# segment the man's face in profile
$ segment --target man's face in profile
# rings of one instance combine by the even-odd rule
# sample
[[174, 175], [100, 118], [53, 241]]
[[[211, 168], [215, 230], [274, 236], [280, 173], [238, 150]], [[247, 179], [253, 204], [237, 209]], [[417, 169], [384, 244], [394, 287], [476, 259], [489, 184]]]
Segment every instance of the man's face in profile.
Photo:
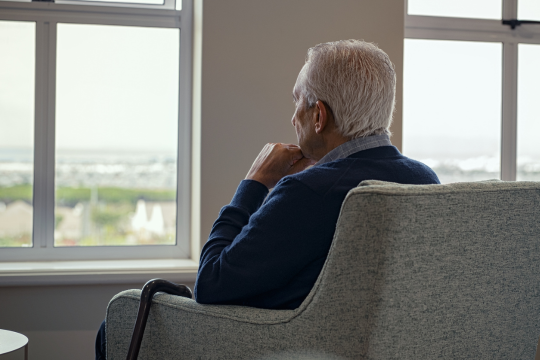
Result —
[[314, 140], [315, 130], [311, 119], [314, 115], [314, 111], [315, 107], [307, 108], [306, 100], [301, 96], [296, 83], [293, 92], [293, 97], [295, 104], [295, 112], [291, 120], [291, 122], [295, 129], [298, 141], [298, 144], [302, 150], [303, 155], [308, 158], [312, 151], [314, 145]]

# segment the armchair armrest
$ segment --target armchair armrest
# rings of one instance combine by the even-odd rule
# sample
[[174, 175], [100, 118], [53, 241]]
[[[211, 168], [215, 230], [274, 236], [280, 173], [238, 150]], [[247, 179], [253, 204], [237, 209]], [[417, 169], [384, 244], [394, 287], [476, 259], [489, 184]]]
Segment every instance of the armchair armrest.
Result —
[[174, 295], [190, 298], [192, 298], [192, 292], [190, 288], [184, 285], [180, 285], [161, 279], [152, 279], [145, 284], [142, 290], [138, 313], [131, 340], [127, 356], [127, 360], [136, 360], [138, 356], [151, 305], [152, 298], [156, 292], [163, 292]]

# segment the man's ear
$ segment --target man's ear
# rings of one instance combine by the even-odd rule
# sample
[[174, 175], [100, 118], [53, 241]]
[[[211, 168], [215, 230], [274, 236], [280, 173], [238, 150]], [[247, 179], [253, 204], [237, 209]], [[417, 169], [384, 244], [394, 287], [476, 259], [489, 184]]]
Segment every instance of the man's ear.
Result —
[[328, 125], [329, 119], [329, 112], [327, 107], [325, 103], [319, 100], [316, 103], [316, 113], [315, 130], [317, 134], [321, 134]]

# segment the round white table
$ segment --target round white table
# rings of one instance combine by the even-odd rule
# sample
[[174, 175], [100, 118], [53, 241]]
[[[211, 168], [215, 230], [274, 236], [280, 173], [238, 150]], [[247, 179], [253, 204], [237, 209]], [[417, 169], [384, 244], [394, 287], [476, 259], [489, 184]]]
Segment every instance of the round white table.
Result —
[[0, 355], [6, 354], [15, 351], [24, 347], [24, 359], [27, 360], [28, 358], [28, 339], [26, 336], [16, 332], [5, 330], [0, 329]]

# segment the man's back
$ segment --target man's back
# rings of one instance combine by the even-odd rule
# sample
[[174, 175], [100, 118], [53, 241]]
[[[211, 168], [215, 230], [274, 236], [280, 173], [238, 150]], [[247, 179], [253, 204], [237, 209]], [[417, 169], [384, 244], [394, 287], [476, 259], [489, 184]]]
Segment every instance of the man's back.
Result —
[[347, 193], [364, 180], [379, 180], [410, 184], [428, 184], [439, 183], [437, 176], [429, 167], [403, 156], [394, 146], [383, 146], [354, 153], [346, 158], [315, 166], [302, 172], [283, 178], [266, 199], [267, 191], [265, 186], [255, 181], [243, 181], [230, 205], [224, 207], [203, 250], [195, 292], [197, 302], [219, 304], [233, 304], [276, 309], [293, 309], [299, 306], [313, 286], [325, 262], [332, 240], [341, 205]]
[[[306, 61], [299, 74], [292, 92], [295, 110], [291, 120], [299, 144], [267, 143], [256, 158], [229, 205], [223, 208], [202, 251], [194, 295], [198, 302], [210, 304], [234, 304], [273, 309], [293, 309], [298, 307], [310, 292], [326, 260], [343, 200], [348, 192], [364, 180], [380, 180], [410, 184], [431, 184], [440, 182], [434, 172], [425, 165], [402, 156], [390, 141], [390, 129], [395, 104], [396, 76], [393, 64], [387, 54], [375, 45], [364, 41], [351, 39], [320, 44], [308, 50]], [[103, 323], [96, 341], [96, 359], [104, 353], [105, 327]]]

